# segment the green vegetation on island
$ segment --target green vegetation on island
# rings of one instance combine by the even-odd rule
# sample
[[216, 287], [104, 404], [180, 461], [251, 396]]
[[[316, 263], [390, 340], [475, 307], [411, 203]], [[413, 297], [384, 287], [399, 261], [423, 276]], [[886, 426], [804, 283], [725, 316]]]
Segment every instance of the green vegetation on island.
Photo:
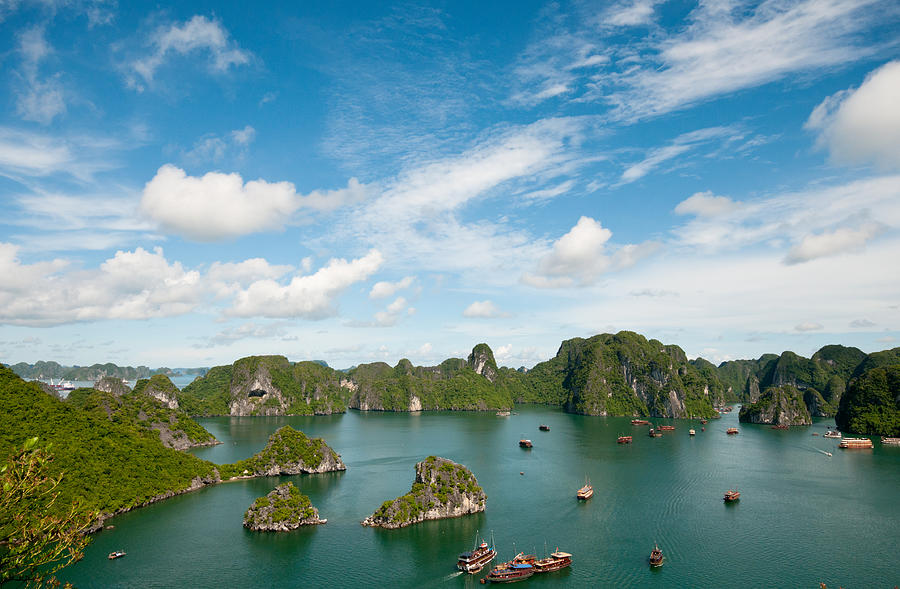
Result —
[[164, 447], [157, 436], [149, 435], [146, 427], [136, 423], [124, 413], [117, 419], [106, 412], [104, 402], [116, 408], [111, 399], [92, 396], [95, 390], [73, 391], [75, 398], [71, 401], [64, 401], [47, 394], [35, 384], [25, 382], [8, 368], [0, 366], [0, 455], [6, 456], [27, 438], [37, 436], [42, 441], [52, 444], [54, 458], [48, 467], [48, 476], [65, 475], [58, 487], [59, 497], [53, 508], [64, 508], [77, 501], [87, 509], [109, 514], [139, 506], [162, 496], [181, 492], [218, 479], [216, 465], [180, 451]]
[[283, 426], [270, 436], [266, 446], [262, 451], [250, 458], [219, 467], [223, 478], [229, 478], [243, 476], [267, 476], [290, 475], [304, 473], [318, 473], [343, 470], [347, 469], [339, 455], [320, 438], [310, 438], [303, 433], [288, 426]]
[[304, 525], [314, 525], [326, 522], [318, 518], [318, 510], [312, 506], [310, 499], [290, 482], [278, 486], [265, 496], [259, 497], [246, 511], [243, 520], [243, 526], [256, 531], [288, 531]]
[[[869, 435], [880, 435], [894, 437], [900, 436], [900, 362], [893, 365], [878, 366], [868, 369], [852, 381], [842, 398], [835, 420], [839, 429], [849, 433]], [[900, 349], [896, 347], [892, 352]]]
[[804, 399], [804, 393], [792, 385], [786, 385], [778, 387], [769, 387], [761, 394], [755, 403], [742, 405], [739, 415], [739, 421], [748, 423], [792, 426], [811, 425], [812, 421]]
[[230, 366], [214, 367], [203, 377], [197, 379], [179, 393], [178, 400], [182, 407], [192, 415], [304, 415], [342, 413], [346, 410], [349, 391], [342, 387], [343, 374], [319, 362], [309, 361], [291, 363], [283, 356], [250, 356], [236, 361]]
[[441, 457], [430, 456], [415, 466], [416, 476], [410, 492], [395, 499], [386, 501], [370, 516], [363, 521], [361, 525], [395, 529], [423, 521], [453, 517], [484, 511], [485, 507], [486, 495], [469, 469], [462, 465]]
[[[166, 447], [184, 449], [188, 447], [218, 443], [212, 435], [181, 409], [171, 408], [158, 398], [146, 393], [153, 392], [153, 388], [140, 384], [149, 382], [140, 380], [134, 391], [118, 395], [114, 393], [88, 388], [81, 388], [70, 392], [64, 403], [77, 408], [100, 419], [127, 425], [142, 435], [160, 440]], [[156, 375], [152, 379], [161, 379], [175, 388], [165, 375]], [[162, 390], [169, 390], [165, 384], [158, 384]]]
[[397, 411], [442, 410], [506, 410], [512, 408], [512, 397], [501, 377], [490, 348], [485, 344], [480, 344], [475, 347], [467, 360], [454, 358], [446, 360], [439, 365], [430, 367], [413, 366], [409, 360], [402, 358], [394, 368], [383, 362], [360, 365], [347, 372], [352, 382], [353, 394], [349, 402], [350, 407], [362, 410]]

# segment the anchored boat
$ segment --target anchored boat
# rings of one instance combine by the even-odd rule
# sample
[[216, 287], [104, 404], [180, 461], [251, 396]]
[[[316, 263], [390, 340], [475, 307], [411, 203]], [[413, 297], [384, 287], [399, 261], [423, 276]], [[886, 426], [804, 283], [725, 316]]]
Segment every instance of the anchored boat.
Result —
[[622, 435], [624, 436], [619, 436], [617, 440], [617, 443], [621, 444], [625, 444], [632, 443], [633, 439], [632, 436], [628, 435], [629, 436]]
[[846, 449], [870, 449], [874, 447], [872, 440], [868, 438], [844, 438], [841, 442], [838, 447]]
[[571, 565], [572, 554], [560, 551], [559, 552], [558, 546], [555, 551], [548, 557], [535, 561], [533, 565], [536, 573], [543, 573], [556, 571]]

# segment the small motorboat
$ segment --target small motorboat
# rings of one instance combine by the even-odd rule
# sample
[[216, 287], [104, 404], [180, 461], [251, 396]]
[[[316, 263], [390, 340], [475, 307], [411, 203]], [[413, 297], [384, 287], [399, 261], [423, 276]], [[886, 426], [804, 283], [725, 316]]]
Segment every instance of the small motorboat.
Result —
[[109, 552], [108, 559], [111, 559], [109, 560], [120, 558], [125, 556], [127, 552], [123, 551], [115, 551], [110, 553]]
[[689, 434], [690, 436], [694, 436], [696, 435], [696, 431], [692, 428], [690, 429], [689, 430]]
[[519, 442], [519, 446], [523, 448], [532, 448], [533, 446], [532, 441], [529, 439], [520, 439]]
[[738, 428], [733, 427], [726, 429], [726, 433], [729, 435], [734, 435], [739, 434], [739, 432]]
[[621, 444], [625, 444], [632, 443], [633, 439], [631, 435], [627, 436], [623, 435], [624, 436], [619, 436], [617, 440], [617, 443]]
[[664, 557], [662, 551], [658, 547], [658, 545], [655, 545], [654, 549], [650, 552], [649, 563], [651, 567], [658, 567], [662, 566], [664, 561]]
[[578, 490], [576, 495], [578, 500], [586, 500], [591, 498], [594, 492], [591, 483], [587, 483]]
[[550, 426], [543, 424], [542, 423], [539, 427], [539, 430], [547, 432], [550, 431]]

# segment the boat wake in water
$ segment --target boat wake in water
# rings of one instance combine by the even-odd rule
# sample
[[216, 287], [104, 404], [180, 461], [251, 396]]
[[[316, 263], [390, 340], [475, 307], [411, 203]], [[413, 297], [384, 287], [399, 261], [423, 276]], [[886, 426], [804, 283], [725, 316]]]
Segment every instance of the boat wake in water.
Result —
[[462, 571], [457, 571], [455, 572], [447, 575], [442, 578], [443, 583], [444, 582], [448, 581], [465, 573], [462, 572]]

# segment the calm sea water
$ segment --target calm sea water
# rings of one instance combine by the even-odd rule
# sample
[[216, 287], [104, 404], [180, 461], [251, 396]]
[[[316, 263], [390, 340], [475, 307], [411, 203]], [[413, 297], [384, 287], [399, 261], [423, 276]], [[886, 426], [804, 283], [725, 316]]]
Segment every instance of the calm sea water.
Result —
[[[900, 448], [880, 447], [867, 451], [838, 450], [836, 441], [820, 437], [834, 421], [819, 421], [813, 427], [779, 431], [763, 426], [740, 425], [740, 435], [728, 436], [724, 430], [737, 424], [737, 410], [700, 428], [699, 422], [676, 421], [677, 430], [654, 440], [627, 419], [575, 416], [552, 409], [525, 407], [506, 419], [487, 413], [358, 413], [323, 417], [215, 418], [200, 420], [224, 444], [194, 451], [199, 456], [221, 464], [248, 457], [261, 449], [270, 434], [285, 423], [325, 440], [343, 456], [347, 472], [241, 481], [219, 485], [143, 508], [108, 521], [116, 527], [96, 535], [83, 560], [63, 571], [62, 578], [81, 588], [96, 587], [476, 587], [486, 571], [473, 577], [455, 572], [456, 554], [471, 548], [477, 531], [489, 540], [492, 534], [501, 559], [510, 559], [518, 550], [540, 554], [558, 548], [575, 554], [573, 567], [524, 581], [529, 587], [811, 587], [873, 588], [900, 585]], [[427, 522], [398, 530], [366, 529], [358, 523], [384, 502], [408, 491], [414, 478], [413, 464], [433, 453], [469, 466], [488, 495], [486, 513], [454, 519]], [[242, 528], [242, 515], [254, 499], [289, 479], [309, 496], [328, 524], [280, 534], [255, 533]], [[665, 552], [665, 566], [651, 570], [646, 560], [655, 542]], [[577, 502], [574, 494], [588, 476], [596, 491], [591, 501]], [[723, 504], [722, 494], [731, 487], [743, 492], [738, 504]], [[521, 450], [516, 442], [524, 436], [533, 440], [533, 450]], [[634, 434], [632, 445], [616, 445], [617, 435]], [[105, 555], [114, 550], [128, 551], [125, 558], [109, 561]], [[551, 432], [537, 431], [541, 423], [551, 426]]]

